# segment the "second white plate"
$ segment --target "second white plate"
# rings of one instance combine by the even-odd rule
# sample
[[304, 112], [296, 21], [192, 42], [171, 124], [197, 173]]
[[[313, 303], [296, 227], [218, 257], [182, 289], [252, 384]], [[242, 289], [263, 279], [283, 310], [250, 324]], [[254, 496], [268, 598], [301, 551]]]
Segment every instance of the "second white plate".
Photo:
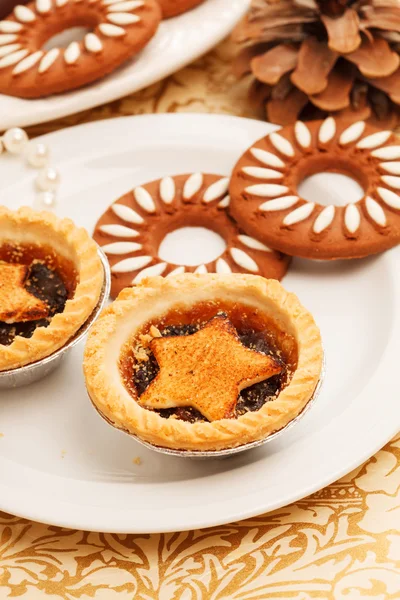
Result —
[[[106, 424], [93, 409], [87, 397], [82, 372], [82, 344], [76, 348], [57, 372], [30, 387], [0, 392], [0, 509], [36, 520], [79, 529], [118, 532], [149, 532], [174, 531], [215, 525], [252, 516], [288, 504], [332, 482], [359, 465], [393, 437], [400, 427], [397, 374], [400, 349], [400, 279], [398, 267], [399, 249], [363, 261], [321, 262], [295, 260], [283, 283], [313, 312], [322, 332], [326, 352], [327, 374], [320, 398], [303, 420], [280, 438], [264, 447], [227, 460], [197, 461], [159, 455]], [[231, 117], [202, 115], [161, 115], [108, 120], [65, 130], [42, 138], [52, 147], [53, 163], [59, 166], [62, 176], [58, 214], [67, 215], [90, 230], [106, 206], [135, 185], [169, 174], [200, 171], [228, 174], [242, 151], [274, 127], [265, 123]], [[13, 207], [32, 202], [34, 173], [26, 170], [13, 157], [0, 157], [0, 203]]]
[[24, 127], [56, 119], [107, 103], [142, 89], [160, 80], [190, 63], [207, 52], [227, 36], [248, 8], [250, 0], [206, 0], [203, 4], [184, 14], [162, 22], [156, 35], [139, 55], [105, 78], [78, 90], [41, 99], [29, 100], [4, 95], [0, 95], [0, 131], [15, 126]]

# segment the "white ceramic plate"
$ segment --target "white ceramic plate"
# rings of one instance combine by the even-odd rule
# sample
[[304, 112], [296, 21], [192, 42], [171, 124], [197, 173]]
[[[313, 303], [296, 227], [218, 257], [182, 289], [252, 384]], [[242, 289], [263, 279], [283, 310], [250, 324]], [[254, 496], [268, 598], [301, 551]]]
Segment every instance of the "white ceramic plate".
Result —
[[238, 21], [248, 9], [250, 0], [206, 0], [203, 4], [180, 16], [162, 22], [156, 35], [139, 55], [104, 79], [78, 90], [37, 100], [27, 100], [4, 95], [0, 95], [0, 131], [16, 125], [22, 127], [48, 121], [82, 111], [117, 99], [137, 91], [154, 83], [185, 66], [207, 52], [229, 34]]
[[[118, 532], [157, 532], [210, 526], [257, 515], [299, 499], [339, 478], [368, 458], [396, 433], [400, 425], [400, 404], [398, 400], [398, 358], [400, 354], [400, 301], [399, 250], [366, 260], [330, 263], [295, 260], [284, 282], [314, 314], [322, 332], [327, 358], [327, 375], [319, 400], [301, 422], [279, 439], [264, 447], [226, 460], [201, 461], [163, 456], [145, 448], [103, 422], [87, 399], [81, 370], [82, 346], [76, 348], [57, 372], [29, 388], [1, 392], [0, 424], [0, 509], [30, 518], [73, 528]], [[135, 185], [168, 174], [205, 170], [227, 175], [241, 152], [257, 139], [274, 128], [268, 124], [231, 117], [203, 115], [159, 115], [110, 120], [77, 127], [46, 136], [63, 177], [58, 214], [71, 216], [79, 224], [92, 228], [96, 220], [109, 203]], [[0, 160], [0, 201], [11, 207], [31, 202], [33, 173], [23, 169], [17, 159], [5, 157]], [[132, 462], [139, 455], [142, 464]]]

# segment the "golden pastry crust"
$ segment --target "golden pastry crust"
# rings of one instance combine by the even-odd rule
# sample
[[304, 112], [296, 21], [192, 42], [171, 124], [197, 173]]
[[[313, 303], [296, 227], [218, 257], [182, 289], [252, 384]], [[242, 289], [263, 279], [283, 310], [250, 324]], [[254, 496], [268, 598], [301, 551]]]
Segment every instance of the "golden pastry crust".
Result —
[[34, 244], [50, 246], [60, 256], [71, 261], [74, 265], [77, 273], [77, 284], [72, 298], [67, 301], [63, 312], [54, 315], [48, 327], [37, 327], [31, 338], [17, 336], [9, 346], [1, 345], [0, 360], [0, 371], [17, 368], [37, 361], [50, 355], [64, 345], [79, 329], [85, 322], [93, 311], [99, 299], [104, 280], [104, 271], [98, 253], [97, 246], [84, 229], [77, 228], [70, 219], [60, 219], [48, 212], [38, 212], [26, 207], [13, 211], [0, 206], [0, 246], [4, 243]]
[[[311, 314], [304, 309], [295, 295], [287, 292], [277, 281], [250, 275], [186, 274], [166, 279], [159, 277], [147, 279], [135, 287], [123, 290], [115, 302], [104, 311], [92, 329], [87, 341], [84, 359], [84, 371], [88, 394], [100, 414], [113, 425], [154, 445], [175, 449], [182, 449], [198, 451], [217, 450], [238, 446], [261, 439], [282, 428], [297, 416], [312, 397], [321, 375], [323, 356], [320, 333]], [[298, 364], [290, 382], [273, 402], [267, 402], [258, 412], [248, 412], [235, 419], [223, 419], [211, 422], [200, 422], [190, 423], [174, 418], [165, 419], [156, 413], [141, 407], [132, 397], [125, 386], [118, 365], [121, 348], [143, 324], [182, 303], [189, 308], [201, 302], [214, 300], [228, 300], [252, 307], [260, 308], [296, 339], [298, 347]]]

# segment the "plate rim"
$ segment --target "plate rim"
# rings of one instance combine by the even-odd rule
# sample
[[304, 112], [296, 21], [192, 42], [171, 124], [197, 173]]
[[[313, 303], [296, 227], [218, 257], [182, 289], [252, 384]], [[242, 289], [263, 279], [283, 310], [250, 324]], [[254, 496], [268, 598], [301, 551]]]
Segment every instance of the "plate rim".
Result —
[[[177, 525], [178, 515], [173, 516], [170, 526], [149, 526], [147, 520], [144, 527], [140, 525], [140, 517], [137, 517], [135, 522], [127, 524], [130, 512], [137, 509], [120, 511], [124, 516], [120, 518], [119, 512], [106, 507], [84, 505], [84, 512], [81, 504], [57, 501], [58, 512], [70, 516], [54, 518], [54, 507], [49, 512], [53, 514], [46, 519], [46, 507], [40, 508], [44, 495], [31, 489], [26, 508], [22, 508], [24, 500], [21, 505], [21, 488], [0, 483], [0, 510], [25, 518], [63, 527], [111, 533], [154, 533], [180, 531], [205, 528], [254, 517], [267, 511], [269, 512], [295, 502], [325, 487], [353, 470], [366, 461], [397, 434], [399, 426], [396, 419], [385, 419], [385, 435], [380, 435], [378, 440], [366, 450], [353, 452], [351, 460], [344, 452], [340, 458], [342, 462], [340, 467], [305, 487], [298, 493], [288, 494], [265, 507], [268, 498], [263, 496], [249, 508], [234, 509], [224, 506], [224, 515], [212, 516], [212, 507], [216, 505], [220, 512], [218, 502], [210, 503], [210, 507], [195, 522], [185, 514]], [[122, 126], [126, 120], [140, 119], [145, 121], [162, 120], [181, 122], [194, 119], [224, 122], [227, 127], [229, 122], [248, 126], [259, 131], [260, 138], [268, 123], [227, 115], [181, 114], [132, 116], [88, 123], [44, 135], [43, 139], [62, 135], [77, 128], [101, 128], [104, 123], [112, 127], [111, 121], [120, 121]], [[400, 346], [395, 334], [400, 329], [399, 324], [400, 315], [396, 314], [392, 330], [383, 354], [393, 350], [393, 346]], [[382, 260], [389, 261], [391, 276], [396, 270], [392, 268], [398, 260], [399, 249], [386, 253]], [[393, 277], [394, 299], [400, 297], [400, 277]], [[107, 511], [110, 518], [109, 525], [105, 525], [104, 515]], [[65, 478], [53, 475], [51, 476], [65, 482]], [[373, 426], [381, 429], [381, 420]], [[248, 498], [256, 493], [252, 492]], [[83, 511], [84, 517], [80, 516]]]

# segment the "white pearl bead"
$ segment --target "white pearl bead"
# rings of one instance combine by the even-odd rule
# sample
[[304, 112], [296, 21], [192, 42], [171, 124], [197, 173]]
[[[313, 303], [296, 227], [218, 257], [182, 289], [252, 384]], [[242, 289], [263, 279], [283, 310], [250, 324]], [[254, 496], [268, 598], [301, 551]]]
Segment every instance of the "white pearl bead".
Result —
[[48, 163], [50, 154], [48, 148], [45, 144], [41, 143], [29, 143], [26, 156], [28, 164], [36, 168], [41, 168], [45, 167]]
[[51, 191], [47, 191], [43, 192], [39, 192], [36, 196], [34, 207], [40, 209], [46, 208], [48, 209], [54, 207], [56, 203], [56, 193]]
[[60, 183], [60, 176], [56, 168], [48, 167], [41, 170], [38, 175], [36, 179], [36, 184], [38, 188], [42, 191], [55, 191]]
[[28, 136], [25, 131], [19, 128], [13, 128], [6, 131], [3, 137], [3, 142], [6, 150], [12, 154], [21, 154], [28, 142]]

